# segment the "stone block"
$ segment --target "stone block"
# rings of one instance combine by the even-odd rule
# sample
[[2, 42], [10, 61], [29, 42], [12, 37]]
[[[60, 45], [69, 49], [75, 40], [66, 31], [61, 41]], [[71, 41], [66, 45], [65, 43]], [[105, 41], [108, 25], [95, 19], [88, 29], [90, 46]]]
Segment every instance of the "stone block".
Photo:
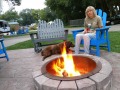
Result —
[[111, 88], [111, 81], [109, 81], [103, 88], [103, 90], [110, 90]]
[[59, 86], [58, 89], [59, 90], [77, 90], [77, 87], [75, 81], [62, 81]]
[[95, 82], [87, 78], [86, 79], [76, 80], [77, 85], [78, 89], [79, 90], [96, 90], [96, 86]]
[[42, 87], [44, 82], [45, 82], [50, 78], [48, 78], [43, 75], [40, 76], [35, 78], [34, 83], [35, 81], [35, 86], [38, 86], [38, 90], [43, 90]]
[[109, 75], [101, 74], [102, 73], [98, 73], [94, 75], [89, 77], [91, 79], [96, 82], [97, 86], [97, 90], [99, 90], [103, 89], [104, 86], [108, 84], [108, 83], [111, 79], [111, 75], [107, 76]]
[[33, 78], [35, 78], [41, 75], [42, 75], [41, 70], [39, 70], [32, 73]]
[[48, 79], [50, 80], [48, 80], [44, 83], [43, 84], [43, 90], [57, 90], [58, 87], [60, 83], [60, 81], [56, 80]]

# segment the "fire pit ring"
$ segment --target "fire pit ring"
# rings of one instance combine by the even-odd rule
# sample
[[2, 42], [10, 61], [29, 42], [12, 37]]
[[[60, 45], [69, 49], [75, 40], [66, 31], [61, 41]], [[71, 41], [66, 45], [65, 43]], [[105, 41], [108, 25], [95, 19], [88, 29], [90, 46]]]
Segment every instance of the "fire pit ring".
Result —
[[58, 60], [59, 57], [59, 60], [63, 60], [62, 56], [59, 56], [52, 59], [44, 64], [41, 69], [41, 72], [44, 73], [45, 76], [52, 79], [59, 80], [75, 80], [85, 78], [90, 76], [100, 71], [101, 69], [102, 63], [101, 65], [100, 61], [96, 60], [93, 59], [85, 56], [75, 55], [73, 54], [72, 56], [75, 64], [78, 64], [75, 66], [79, 66], [77, 67], [82, 68], [82, 71], [84, 69], [88, 71], [88, 73], [82, 75], [71, 77], [66, 77], [53, 75], [54, 68], [53, 70], [52, 68], [52, 64]]
[[62, 56], [57, 56], [51, 57], [44, 61], [40, 70], [33, 72], [33, 77], [35, 84], [36, 90], [85, 90], [83, 89], [88, 90], [109, 90], [111, 89], [111, 85], [112, 79], [111, 81], [112, 75], [112, 68], [110, 64], [104, 59], [100, 57], [89, 55], [84, 54], [81, 54], [77, 55], [72, 55], [76, 57], [77, 57], [77, 56], [89, 59], [89, 60], [93, 60], [93, 62], [95, 62], [97, 67], [91, 71], [93, 72], [80, 77], [78, 76], [72, 77], [72, 78], [70, 77], [66, 78], [55, 76], [55, 78], [53, 78], [54, 75], [49, 74], [51, 73], [46, 73], [45, 67], [53, 60], [56, 60], [54, 59], [58, 58]]

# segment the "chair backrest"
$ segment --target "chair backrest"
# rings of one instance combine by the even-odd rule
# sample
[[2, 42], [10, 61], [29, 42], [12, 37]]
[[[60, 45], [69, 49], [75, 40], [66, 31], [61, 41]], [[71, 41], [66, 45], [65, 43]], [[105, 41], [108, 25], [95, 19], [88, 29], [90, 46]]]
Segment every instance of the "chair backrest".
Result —
[[107, 15], [107, 13], [102, 11], [101, 9], [97, 9], [96, 11], [97, 15], [99, 15], [101, 18], [103, 23], [103, 27], [107, 26], [106, 25]]
[[54, 20], [52, 23], [48, 23], [45, 21], [41, 20], [38, 25], [38, 38], [41, 39], [46, 39], [55, 38], [64, 37], [65, 35], [63, 22], [59, 19]]

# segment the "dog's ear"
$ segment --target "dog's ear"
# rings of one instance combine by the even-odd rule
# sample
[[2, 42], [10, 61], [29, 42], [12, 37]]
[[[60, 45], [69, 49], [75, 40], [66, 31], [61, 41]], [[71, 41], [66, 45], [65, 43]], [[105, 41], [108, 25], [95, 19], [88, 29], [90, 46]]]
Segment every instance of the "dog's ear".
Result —
[[74, 47], [75, 46], [71, 41], [70, 43], [70, 47]]
[[71, 41], [67, 41], [66, 44], [66, 46], [67, 48], [74, 47], [74, 45]]
[[63, 40], [65, 42], [68, 40]]

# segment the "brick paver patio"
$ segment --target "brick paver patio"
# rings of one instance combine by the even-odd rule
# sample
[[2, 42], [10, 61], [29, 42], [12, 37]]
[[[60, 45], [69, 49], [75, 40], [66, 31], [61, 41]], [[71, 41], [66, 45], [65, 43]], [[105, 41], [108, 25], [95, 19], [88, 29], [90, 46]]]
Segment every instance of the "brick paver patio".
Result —
[[[40, 60], [42, 59], [42, 57], [39, 52], [38, 54], [34, 52], [33, 48], [31, 49], [26, 49], [16, 50], [12, 50], [8, 51], [8, 53], [10, 60], [8, 63], [5, 58], [1, 59], [0, 60], [0, 90], [35, 90], [34, 85], [34, 83], [32, 77], [32, 72], [33, 72], [40, 69], [41, 65], [44, 62]], [[113, 86], [112, 90], [120, 90], [120, 54], [118, 53], [110, 52], [110, 53], [106, 51], [101, 51], [101, 57], [107, 60], [112, 65], [113, 71], [113, 81], [112, 86]]]

